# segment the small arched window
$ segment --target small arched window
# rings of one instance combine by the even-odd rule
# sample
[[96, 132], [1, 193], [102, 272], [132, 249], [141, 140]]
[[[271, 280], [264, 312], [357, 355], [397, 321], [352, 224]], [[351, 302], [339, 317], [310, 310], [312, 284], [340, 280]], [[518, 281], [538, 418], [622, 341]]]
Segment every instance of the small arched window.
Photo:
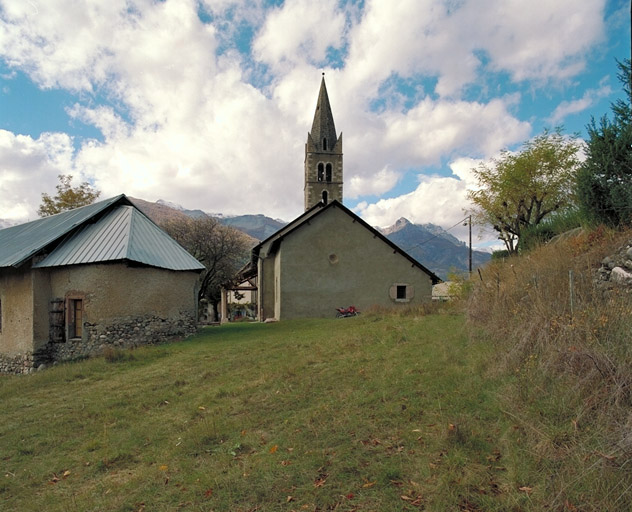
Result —
[[323, 140], [323, 150], [327, 150], [327, 140], [325, 137]]
[[331, 163], [327, 163], [326, 166], [325, 176], [325, 180], [328, 182], [331, 182], [332, 180], [332, 165]]
[[328, 193], [325, 189], [323, 192], [322, 190], [322, 203], [326, 205], [328, 201]]
[[317, 180], [320, 182], [324, 181], [325, 177], [324, 167], [323, 163], [319, 163], [318, 165], [318, 169]]

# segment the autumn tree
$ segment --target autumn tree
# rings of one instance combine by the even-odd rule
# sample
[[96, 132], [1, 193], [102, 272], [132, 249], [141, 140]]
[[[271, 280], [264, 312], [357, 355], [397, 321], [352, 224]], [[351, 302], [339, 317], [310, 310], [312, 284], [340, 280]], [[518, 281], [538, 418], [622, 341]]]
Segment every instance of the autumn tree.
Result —
[[206, 216], [197, 218], [179, 218], [165, 221], [161, 226], [165, 231], [205, 266], [206, 270], [201, 273], [199, 285], [198, 300], [207, 299], [213, 306], [217, 315], [217, 307], [220, 301], [221, 285], [232, 279], [241, 266], [247, 261], [249, 245], [248, 238], [244, 233], [234, 228], [222, 225], [217, 219]]
[[56, 187], [57, 191], [57, 195], [53, 197], [46, 193], [42, 193], [42, 202], [38, 210], [39, 217], [45, 217], [91, 204], [100, 196], [100, 192], [92, 187], [88, 182], [84, 182], [74, 188], [72, 184], [73, 175], [69, 175], [60, 174], [58, 177], [60, 182]]
[[624, 98], [612, 104], [613, 119], [603, 116], [597, 125], [593, 117], [587, 128], [589, 138], [587, 142], [586, 159], [578, 172], [577, 193], [580, 206], [591, 220], [617, 226], [632, 223], [632, 63], [627, 59], [618, 63], [619, 71], [618, 77], [623, 86]]
[[473, 203], [475, 220], [480, 224], [491, 225], [505, 245], [510, 254], [517, 253], [517, 243], [525, 229], [539, 224], [548, 216], [569, 206], [574, 202], [572, 193], [579, 161], [577, 154], [581, 145], [575, 136], [566, 138], [558, 127], [554, 132], [547, 131], [524, 143], [519, 152], [502, 151], [500, 157], [482, 163], [473, 171], [478, 183], [478, 188], [468, 192], [468, 197]]

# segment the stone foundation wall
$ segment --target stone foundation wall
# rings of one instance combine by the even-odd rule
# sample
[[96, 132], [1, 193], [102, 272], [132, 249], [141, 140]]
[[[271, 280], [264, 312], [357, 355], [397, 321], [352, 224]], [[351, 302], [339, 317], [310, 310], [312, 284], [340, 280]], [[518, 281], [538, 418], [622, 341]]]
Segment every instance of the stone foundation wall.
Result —
[[36, 367], [34, 363], [34, 357], [32, 353], [29, 352], [24, 354], [19, 354], [15, 356], [8, 356], [0, 354], [0, 373], [13, 374], [27, 374], [33, 372]]
[[140, 346], [167, 342], [196, 333], [196, 322], [192, 315], [185, 313], [181, 313], [179, 319], [166, 319], [155, 316], [141, 316], [119, 319], [106, 326], [84, 323], [84, 332], [83, 339], [73, 339], [58, 343], [49, 343], [35, 354], [29, 353], [13, 357], [9, 357], [0, 355], [0, 373], [13, 373], [22, 374], [31, 373], [41, 365], [93, 356], [101, 355], [106, 347], [128, 349]]

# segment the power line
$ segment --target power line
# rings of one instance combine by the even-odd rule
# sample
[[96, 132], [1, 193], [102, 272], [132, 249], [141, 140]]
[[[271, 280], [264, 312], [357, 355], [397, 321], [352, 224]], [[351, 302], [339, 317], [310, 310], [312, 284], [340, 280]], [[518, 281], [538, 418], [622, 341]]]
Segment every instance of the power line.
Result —
[[[409, 250], [422, 245], [436, 238], [441, 237], [441, 233], [437, 234], [436, 234], [429, 238], [412, 246], [411, 246]], [[443, 230], [447, 232], [461, 224], [469, 219], [469, 215], [449, 228]]]

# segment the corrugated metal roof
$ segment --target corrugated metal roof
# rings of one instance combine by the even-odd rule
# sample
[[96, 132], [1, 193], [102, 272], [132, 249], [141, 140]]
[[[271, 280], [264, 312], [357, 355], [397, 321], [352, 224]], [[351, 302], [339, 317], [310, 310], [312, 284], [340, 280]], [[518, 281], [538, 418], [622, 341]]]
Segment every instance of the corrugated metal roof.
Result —
[[18, 266], [49, 245], [62, 238], [88, 220], [117, 202], [123, 202], [131, 204], [123, 194], [110, 199], [72, 210], [19, 225], [0, 230], [0, 267]]
[[18, 266], [37, 254], [52, 250], [44, 259], [34, 266], [39, 268], [56, 266], [127, 260], [151, 266], [173, 270], [203, 270], [204, 266], [135, 207], [123, 194], [108, 200], [17, 226], [0, 230], [0, 267]]
[[65, 241], [43, 260], [33, 267], [39, 268], [122, 260], [127, 260], [155, 267], [173, 270], [201, 270], [205, 267], [200, 263], [163, 231], [133, 206], [118, 205], [95, 223], [85, 225], [70, 238]]

